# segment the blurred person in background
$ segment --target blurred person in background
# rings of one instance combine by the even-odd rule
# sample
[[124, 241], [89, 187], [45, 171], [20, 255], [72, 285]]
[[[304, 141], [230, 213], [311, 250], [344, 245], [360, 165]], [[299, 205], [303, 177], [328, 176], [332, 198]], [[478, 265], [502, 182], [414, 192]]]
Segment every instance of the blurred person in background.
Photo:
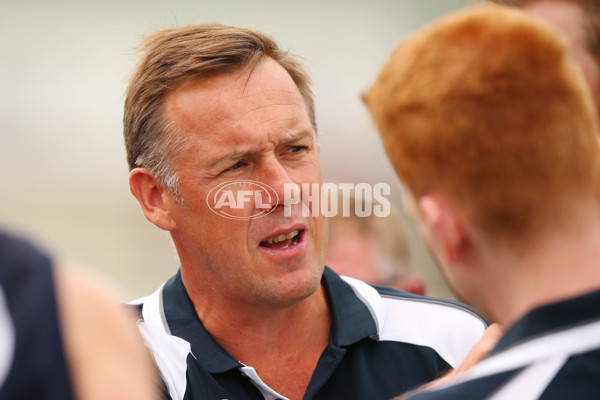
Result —
[[66, 400], [70, 399], [93, 400], [134, 399], [145, 400], [158, 398], [158, 390], [153, 393], [153, 387], [158, 388], [151, 360], [138, 333], [131, 323], [135, 317], [115, 302], [107, 291], [94, 282], [56, 265], [52, 259], [29, 242], [0, 232], [0, 400]]
[[488, 0], [493, 3], [517, 7], [537, 20], [547, 24], [568, 40], [569, 46], [569, 53], [582, 69], [598, 111], [600, 117], [600, 0]]
[[337, 199], [339, 211], [344, 200], [348, 202], [350, 212], [348, 216], [338, 211], [335, 216], [328, 218], [329, 226], [329, 240], [326, 264], [340, 275], [356, 278], [373, 285], [388, 287], [419, 295], [425, 295], [425, 284], [422, 278], [411, 272], [409, 262], [409, 245], [404, 224], [397, 210], [391, 208], [388, 216], [378, 216], [372, 213], [365, 217], [358, 216], [354, 211], [356, 207], [356, 198], [351, 192], [347, 197], [340, 191]]
[[469, 370], [414, 396], [414, 399], [587, 399], [600, 397], [600, 227], [600, 205], [597, 197], [600, 168], [600, 148], [596, 135], [598, 128], [596, 110], [583, 74], [570, 55], [570, 47], [552, 29], [507, 6], [487, 5], [466, 10], [446, 17], [414, 34], [397, 49], [364, 99], [380, 131], [387, 154], [413, 200], [417, 223], [449, 284], [458, 298], [478, 308], [507, 331], [487, 358]]
[[[485, 323], [478, 315], [455, 303], [417, 299], [392, 289], [375, 288], [357, 280], [343, 279], [324, 264], [327, 245], [327, 221], [321, 213], [301, 214], [303, 203], [285, 204], [285, 187], [321, 186], [321, 171], [310, 79], [299, 61], [262, 32], [219, 25], [194, 25], [157, 31], [142, 43], [143, 54], [132, 75], [125, 100], [124, 131], [130, 174], [130, 187], [148, 221], [171, 234], [181, 265], [180, 270], [154, 293], [135, 302], [141, 312], [140, 331], [152, 351], [167, 390], [166, 399], [346, 399], [383, 400], [435, 378], [460, 363], [485, 330]], [[241, 208], [230, 203], [225, 214], [214, 198], [217, 193], [235, 198], [250, 188], [270, 187], [274, 195], [258, 203], [242, 202]]]

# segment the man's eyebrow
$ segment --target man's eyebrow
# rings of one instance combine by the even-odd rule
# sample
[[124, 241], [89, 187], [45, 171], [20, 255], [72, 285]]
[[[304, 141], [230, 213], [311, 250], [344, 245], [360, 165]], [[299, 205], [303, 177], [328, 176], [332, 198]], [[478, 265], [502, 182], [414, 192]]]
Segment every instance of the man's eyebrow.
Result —
[[291, 134], [281, 141], [283, 144], [287, 144], [295, 142], [297, 142], [308, 137], [314, 140], [315, 136], [312, 130], [313, 129], [305, 129], [307, 130], [302, 130]]
[[[208, 166], [208, 168], [214, 168], [220, 165], [225, 164], [236, 162], [241, 159], [252, 154], [258, 150], [256, 149], [252, 149], [245, 151], [237, 151], [227, 152], [216, 156], [215, 160], [211, 162]], [[304, 139], [309, 138], [314, 142], [314, 134], [311, 128], [295, 132], [285, 137], [280, 141], [279, 145], [287, 145], [291, 144], [296, 143]]]
[[229, 152], [218, 155], [208, 166], [209, 169], [216, 167], [222, 164], [226, 164], [235, 162], [239, 160], [253, 152], [251, 151], [232, 151], [234, 152]]

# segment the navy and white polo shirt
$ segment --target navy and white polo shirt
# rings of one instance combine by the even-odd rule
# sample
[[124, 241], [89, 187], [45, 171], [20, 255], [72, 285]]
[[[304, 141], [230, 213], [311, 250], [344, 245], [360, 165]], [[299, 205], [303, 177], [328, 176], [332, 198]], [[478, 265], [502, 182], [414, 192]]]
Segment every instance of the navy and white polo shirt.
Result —
[[510, 328], [492, 351], [488, 357], [469, 371], [436, 390], [411, 396], [410, 400], [464, 399], [524, 400], [535, 399], [551, 400], [578, 399], [600, 399], [600, 290], [585, 295], [534, 309]]
[[[386, 400], [434, 379], [460, 362], [485, 331], [486, 323], [475, 312], [454, 303], [430, 299], [383, 288], [375, 288], [355, 279], [340, 277], [329, 268], [325, 268], [323, 280], [330, 304], [332, 319], [330, 342], [321, 356], [303, 399], [327, 400], [338, 399], [351, 400], [355, 399]], [[209, 335], [198, 318], [183, 285], [179, 272], [152, 295], [131, 303], [140, 305], [144, 322], [139, 323], [140, 331], [153, 354], [168, 393], [165, 397], [175, 400], [205, 400], [286, 399], [264, 384], [253, 368], [237, 361]]]
[[68, 400], [73, 398], [63, 347], [55, 297], [53, 273], [50, 259], [27, 242], [0, 233], [0, 399]]

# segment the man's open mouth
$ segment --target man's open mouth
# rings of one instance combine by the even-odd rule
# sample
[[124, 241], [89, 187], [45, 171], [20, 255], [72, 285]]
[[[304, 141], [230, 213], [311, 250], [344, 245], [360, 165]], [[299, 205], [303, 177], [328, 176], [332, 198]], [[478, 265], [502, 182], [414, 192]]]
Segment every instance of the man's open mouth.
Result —
[[276, 235], [266, 240], [261, 242], [260, 245], [264, 247], [278, 249], [285, 249], [295, 245], [299, 243], [302, 234], [305, 230], [295, 230], [286, 234], [282, 234]]

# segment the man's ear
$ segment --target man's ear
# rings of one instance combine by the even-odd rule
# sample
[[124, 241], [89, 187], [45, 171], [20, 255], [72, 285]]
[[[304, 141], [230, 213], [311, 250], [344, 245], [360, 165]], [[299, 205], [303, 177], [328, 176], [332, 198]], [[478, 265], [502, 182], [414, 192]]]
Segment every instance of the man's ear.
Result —
[[466, 255], [467, 246], [469, 242], [466, 225], [463, 216], [452, 202], [444, 196], [439, 194], [429, 194], [421, 197], [418, 201], [418, 207], [421, 218], [427, 232], [435, 242], [435, 246], [444, 260], [450, 263], [460, 263]]
[[177, 227], [170, 213], [170, 206], [173, 202], [171, 193], [164, 189], [155, 178], [153, 173], [149, 170], [145, 168], [135, 168], [130, 172], [129, 179], [129, 185], [132, 193], [138, 201], [146, 218], [155, 225], [164, 230], [171, 231]]

